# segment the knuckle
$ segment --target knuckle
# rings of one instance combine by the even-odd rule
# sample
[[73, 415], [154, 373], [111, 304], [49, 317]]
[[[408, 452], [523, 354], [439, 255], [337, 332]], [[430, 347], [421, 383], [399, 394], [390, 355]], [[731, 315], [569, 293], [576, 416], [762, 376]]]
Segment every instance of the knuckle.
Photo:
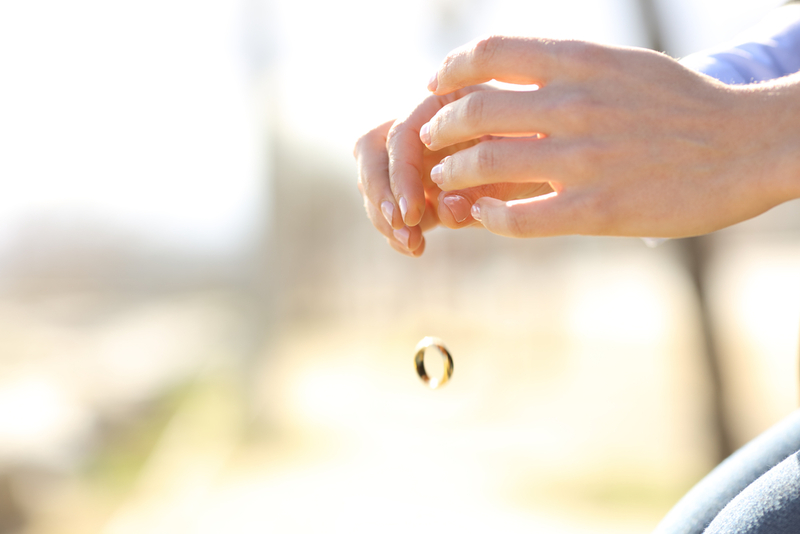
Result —
[[478, 67], [485, 67], [491, 65], [495, 60], [497, 55], [503, 47], [504, 41], [503, 36], [492, 35], [478, 39], [472, 47], [472, 55], [474, 63]]
[[483, 177], [491, 177], [495, 175], [496, 171], [497, 162], [494, 151], [492, 148], [492, 144], [487, 142], [488, 143], [482, 143], [476, 147], [476, 169], [479, 175]]
[[577, 40], [571, 40], [554, 40], [549, 44], [548, 49], [552, 58], [556, 59], [561, 63], [573, 63], [577, 62], [583, 53], [584, 43]]
[[485, 105], [486, 103], [484, 96], [481, 91], [476, 93], [471, 93], [464, 98], [463, 114], [464, 114], [463, 120], [469, 123], [480, 123], [484, 122]]
[[390, 146], [395, 143], [402, 132], [402, 123], [397, 122], [391, 126], [387, 133], [386, 142], [387, 146]]
[[506, 216], [506, 227], [510, 236], [515, 237], [526, 237], [528, 232], [528, 227], [527, 222], [524, 218], [512, 213], [507, 215]]
[[457, 60], [456, 57], [457, 57], [455, 53], [449, 53], [445, 58], [440, 69], [439, 74], [439, 84], [441, 85], [444, 81], [449, 73], [452, 71]]
[[586, 75], [596, 72], [605, 72], [614, 65], [613, 56], [609, 48], [599, 44], [582, 41], [566, 41], [562, 43], [562, 53], [577, 70], [581, 74]]
[[442, 107], [430, 121], [430, 134], [432, 139], [436, 139], [442, 135], [453, 121], [454, 107], [453, 105], [447, 105]]
[[550, 112], [558, 115], [561, 125], [574, 133], [585, 133], [592, 129], [592, 124], [602, 123], [605, 113], [605, 106], [592, 96], [591, 92], [583, 89], [575, 89], [562, 94], [551, 106]]
[[377, 127], [360, 136], [356, 141], [354, 145], [353, 152], [354, 157], [358, 159], [359, 155], [370, 151], [371, 148], [382, 142], [383, 138], [383, 132], [384, 124]]

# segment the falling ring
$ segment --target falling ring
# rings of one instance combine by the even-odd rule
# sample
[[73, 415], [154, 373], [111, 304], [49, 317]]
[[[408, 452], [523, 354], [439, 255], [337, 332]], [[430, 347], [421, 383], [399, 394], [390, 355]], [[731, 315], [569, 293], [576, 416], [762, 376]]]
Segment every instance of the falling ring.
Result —
[[[416, 370], [421, 380], [428, 385], [431, 389], [435, 389], [448, 382], [453, 372], [453, 362], [450, 353], [439, 338], [430, 336], [426, 336], [416, 345], [416, 352], [414, 360]], [[424, 366], [424, 358], [426, 350], [430, 348], [435, 348], [439, 353], [443, 360], [444, 366], [444, 371], [443, 376], [439, 379], [429, 377]]]

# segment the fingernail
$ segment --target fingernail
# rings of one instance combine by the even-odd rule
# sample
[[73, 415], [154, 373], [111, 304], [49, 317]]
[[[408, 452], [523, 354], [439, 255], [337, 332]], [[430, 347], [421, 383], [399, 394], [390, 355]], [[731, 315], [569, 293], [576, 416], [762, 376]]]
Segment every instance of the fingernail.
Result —
[[402, 219], [403, 217], [404, 221], [407, 213], [408, 207], [406, 199], [404, 197], [400, 197], [399, 201], [399, 205], [401, 213]]
[[393, 212], [394, 207], [391, 202], [387, 201], [383, 201], [381, 204], [381, 211], [387, 222], [392, 226]]
[[430, 123], [425, 123], [420, 130], [420, 139], [426, 146], [431, 144], [430, 127]]
[[477, 204], [473, 204], [471, 208], [471, 214], [473, 218], [474, 219], [478, 221], [482, 221], [481, 220], [480, 206]]
[[450, 210], [456, 222], [460, 223], [467, 219], [470, 213], [470, 204], [464, 197], [457, 195], [451, 195], [444, 197], [443, 202]]
[[431, 170], [431, 180], [438, 185], [442, 185], [443, 181], [443, 164], [441, 163], [434, 166]]
[[428, 84], [427, 89], [432, 92], [436, 91], [436, 90], [438, 86], [438, 69], [431, 77], [429, 80]]
[[409, 231], [407, 227], [400, 228], [402, 229], [392, 231], [394, 236], [404, 247], [409, 248]]

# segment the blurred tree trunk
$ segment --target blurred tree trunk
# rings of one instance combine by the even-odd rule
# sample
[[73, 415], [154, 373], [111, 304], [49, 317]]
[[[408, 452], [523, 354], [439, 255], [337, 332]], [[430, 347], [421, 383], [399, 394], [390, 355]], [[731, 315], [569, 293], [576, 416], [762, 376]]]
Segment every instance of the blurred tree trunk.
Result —
[[[734, 451], [731, 427], [725, 413], [725, 393], [721, 373], [721, 359], [714, 333], [712, 315], [707, 298], [705, 278], [707, 269], [710, 244], [713, 239], [711, 235], [688, 238], [678, 241], [686, 268], [693, 282], [700, 321], [700, 333], [702, 337], [702, 348], [703, 366], [707, 369], [711, 401], [709, 418], [714, 440], [717, 464], [728, 456]], [[639, 8], [641, 12], [650, 47], [656, 51], [667, 52], [663, 38], [656, 0], [638, 0]]]
[[705, 291], [706, 286], [705, 279], [710, 251], [713, 238], [709, 235], [683, 239], [680, 243], [683, 250], [683, 257], [686, 268], [690, 275], [695, 290], [700, 320], [700, 329], [702, 337], [702, 348], [703, 364], [707, 369], [711, 399], [710, 416], [710, 423], [715, 436], [716, 460], [720, 462], [732, 453], [735, 448], [731, 426], [726, 416], [725, 407], [725, 389], [721, 374], [721, 359], [713, 328], [713, 318]]

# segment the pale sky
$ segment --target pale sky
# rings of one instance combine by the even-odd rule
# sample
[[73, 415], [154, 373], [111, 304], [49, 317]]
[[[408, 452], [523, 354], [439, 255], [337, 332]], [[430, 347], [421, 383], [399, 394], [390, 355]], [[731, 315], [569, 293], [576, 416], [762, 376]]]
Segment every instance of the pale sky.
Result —
[[[245, 239], [258, 220], [268, 186], [269, 155], [264, 152], [260, 109], [270, 98], [278, 135], [309, 148], [309, 157], [331, 158], [348, 165], [353, 141], [368, 128], [404, 112], [425, 94], [425, 83], [449, 45], [485, 33], [512, 33], [588, 39], [607, 43], [644, 45], [632, 0], [517, 1], [454, 0], [393, 2], [354, 0], [309, 4], [285, 0], [193, 1], [185, 0], [149, 0], [134, 2], [32, 0], [0, 3], [0, 250], [19, 225], [31, 217], [78, 214], [129, 230], [147, 239], [203, 249], [225, 249]], [[671, 9], [665, 18], [674, 50], [687, 53], [729, 37], [781, 0], [678, 0], [663, 4]]]

